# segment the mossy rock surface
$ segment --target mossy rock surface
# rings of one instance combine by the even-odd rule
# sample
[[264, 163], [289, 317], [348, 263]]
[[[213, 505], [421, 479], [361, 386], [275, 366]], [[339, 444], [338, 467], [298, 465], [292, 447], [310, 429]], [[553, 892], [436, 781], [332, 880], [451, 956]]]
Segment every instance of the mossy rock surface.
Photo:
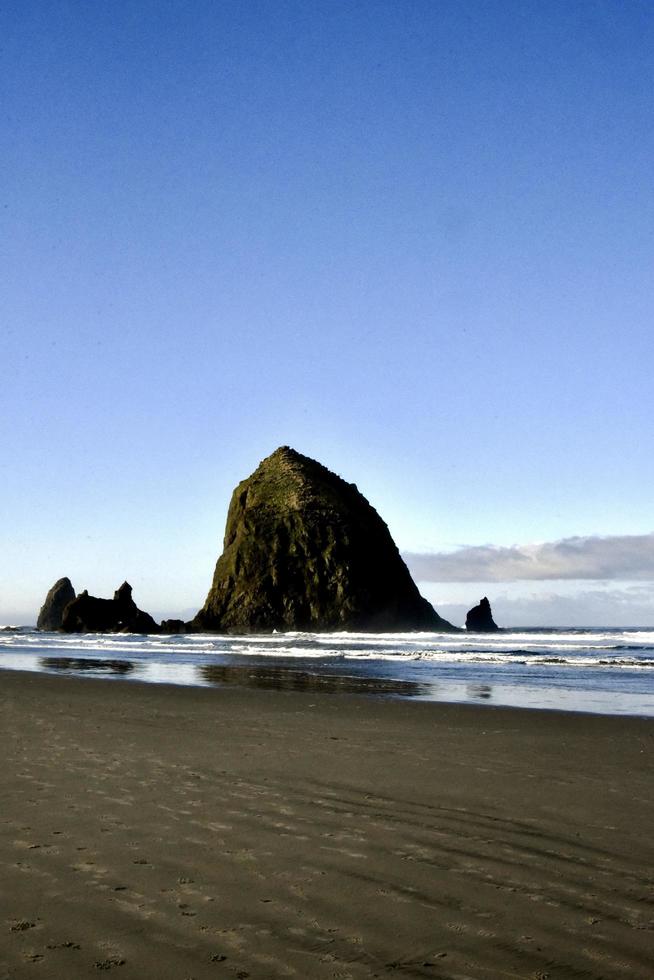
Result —
[[275, 630], [352, 630], [375, 631], [408, 630], [454, 630], [419, 593], [384, 522], [358, 489], [317, 462], [287, 447], [281, 447], [259, 465], [254, 473], [235, 488], [229, 508], [224, 545], [204, 607], [193, 620], [193, 629], [233, 633], [268, 632]]

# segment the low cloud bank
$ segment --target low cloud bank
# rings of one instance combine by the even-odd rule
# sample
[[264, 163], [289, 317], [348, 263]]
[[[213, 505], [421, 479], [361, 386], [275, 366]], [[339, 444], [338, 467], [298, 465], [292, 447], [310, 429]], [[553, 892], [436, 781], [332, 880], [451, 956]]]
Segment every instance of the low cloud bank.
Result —
[[[597, 589], [580, 590], [572, 594], [562, 594], [554, 592], [532, 593], [511, 597], [501, 593], [492, 597], [493, 616], [501, 627], [635, 627], [654, 628], [654, 593], [649, 585], [634, 585], [623, 589]], [[466, 608], [465, 604], [444, 602], [437, 605], [439, 613], [458, 625], [464, 623]]]
[[642, 535], [572, 537], [553, 542], [531, 545], [518, 545], [510, 547], [482, 546], [464, 547], [452, 553], [405, 553], [404, 558], [415, 580], [426, 582], [504, 582], [526, 580], [604, 580], [637, 581], [654, 580], [654, 533]]

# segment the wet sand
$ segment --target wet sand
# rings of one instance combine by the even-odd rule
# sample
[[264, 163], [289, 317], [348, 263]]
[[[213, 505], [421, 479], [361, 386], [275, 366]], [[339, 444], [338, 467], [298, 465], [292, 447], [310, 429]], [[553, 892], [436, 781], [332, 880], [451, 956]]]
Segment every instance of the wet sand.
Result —
[[193, 689], [4, 672], [0, 676], [2, 769], [0, 929], [0, 978], [86, 978], [112, 971], [117, 980], [296, 977], [310, 980], [382, 977], [473, 978], [650, 978], [654, 973], [653, 720], [377, 700], [338, 694], [246, 689]]

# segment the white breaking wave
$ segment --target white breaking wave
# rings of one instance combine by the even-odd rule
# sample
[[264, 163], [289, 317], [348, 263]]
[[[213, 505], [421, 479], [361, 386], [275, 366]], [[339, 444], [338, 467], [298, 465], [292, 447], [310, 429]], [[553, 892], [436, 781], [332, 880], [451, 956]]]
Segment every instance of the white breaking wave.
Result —
[[349, 689], [373, 691], [377, 683], [383, 693], [447, 701], [469, 701], [529, 707], [552, 708], [654, 716], [654, 630], [527, 630], [482, 634], [405, 633], [375, 634], [342, 632], [321, 634], [297, 632], [250, 636], [223, 636], [208, 634], [161, 636], [47, 633], [27, 628], [0, 631], [0, 668], [15, 670], [186, 685], [219, 686], [226, 684], [307, 686], [312, 690], [329, 690], [328, 680], [335, 681], [335, 690], [343, 690], [347, 679], [357, 682]]
[[63, 634], [24, 630], [0, 631], [0, 658], [12, 652], [42, 657], [65, 656], [106, 656], [149, 661], [174, 659], [205, 663], [227, 656], [342, 661], [366, 661], [456, 663], [481, 663], [592, 667], [620, 667], [654, 669], [654, 630], [529, 631], [476, 634], [411, 633], [379, 634], [340, 632], [319, 634], [298, 632], [229, 636], [206, 634], [166, 636], [143, 636], [135, 634]]

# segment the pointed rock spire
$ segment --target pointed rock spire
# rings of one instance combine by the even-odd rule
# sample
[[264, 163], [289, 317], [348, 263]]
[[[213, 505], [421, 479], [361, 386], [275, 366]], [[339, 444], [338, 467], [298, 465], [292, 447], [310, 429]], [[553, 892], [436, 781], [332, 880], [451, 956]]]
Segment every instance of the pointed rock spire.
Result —
[[193, 622], [193, 629], [223, 632], [265, 632], [275, 630], [454, 630], [419, 593], [384, 522], [358, 489], [317, 462], [284, 445], [263, 460], [254, 473], [235, 488], [229, 508], [222, 555], [218, 560], [206, 603]]

